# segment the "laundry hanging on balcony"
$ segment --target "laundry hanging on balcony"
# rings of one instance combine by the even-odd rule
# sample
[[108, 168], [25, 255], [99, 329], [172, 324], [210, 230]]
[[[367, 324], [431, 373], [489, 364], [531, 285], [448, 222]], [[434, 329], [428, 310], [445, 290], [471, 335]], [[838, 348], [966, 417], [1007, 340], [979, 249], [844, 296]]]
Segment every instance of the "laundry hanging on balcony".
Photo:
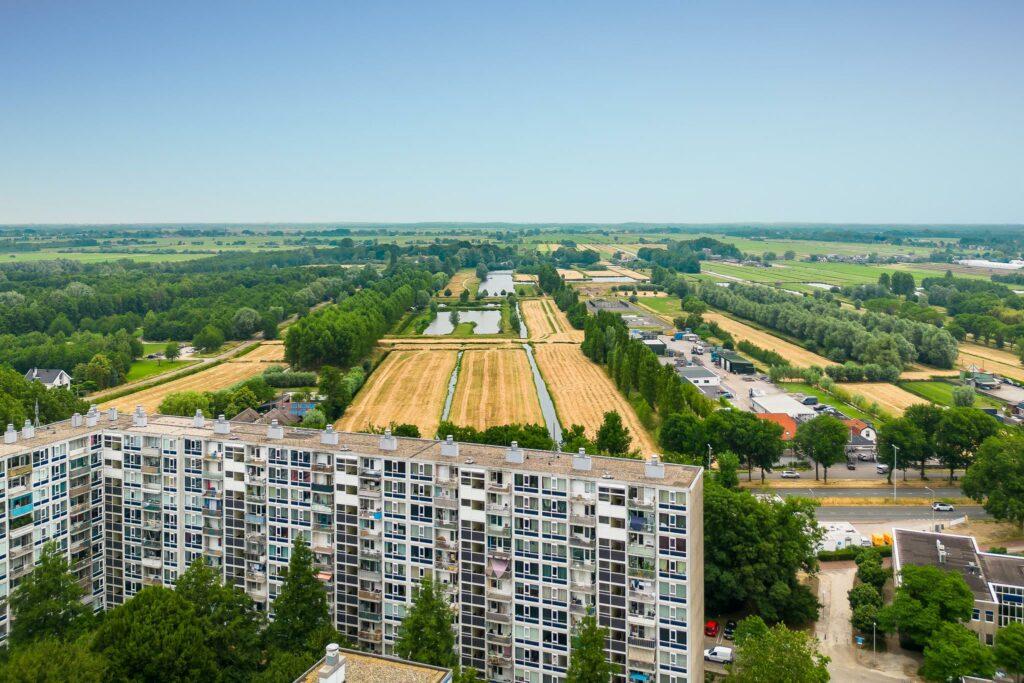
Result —
[[490, 574], [497, 578], [502, 578], [508, 569], [509, 563], [509, 559], [489, 558], [488, 570]]
[[642, 516], [630, 516], [630, 530], [634, 531], [638, 531], [642, 529], [646, 526], [646, 519]]

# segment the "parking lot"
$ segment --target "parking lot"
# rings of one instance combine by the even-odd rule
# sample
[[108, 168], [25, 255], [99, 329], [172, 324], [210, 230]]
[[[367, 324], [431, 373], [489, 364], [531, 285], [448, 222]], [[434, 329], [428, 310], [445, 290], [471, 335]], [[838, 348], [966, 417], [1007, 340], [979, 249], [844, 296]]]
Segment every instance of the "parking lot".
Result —
[[660, 356], [660, 361], [665, 364], [674, 364], [680, 355], [689, 360], [712, 371], [720, 377], [722, 389], [731, 393], [733, 397], [727, 399], [736, 407], [750, 412], [751, 408], [750, 394], [752, 389], [757, 395], [766, 395], [784, 393], [779, 387], [771, 382], [763, 375], [739, 375], [728, 372], [714, 365], [708, 352], [695, 355], [692, 352], [694, 345], [707, 346], [702, 342], [690, 342], [682, 340], [675, 340], [666, 335], [661, 335], [657, 338], [666, 344], [667, 349], [672, 352], [675, 356]]

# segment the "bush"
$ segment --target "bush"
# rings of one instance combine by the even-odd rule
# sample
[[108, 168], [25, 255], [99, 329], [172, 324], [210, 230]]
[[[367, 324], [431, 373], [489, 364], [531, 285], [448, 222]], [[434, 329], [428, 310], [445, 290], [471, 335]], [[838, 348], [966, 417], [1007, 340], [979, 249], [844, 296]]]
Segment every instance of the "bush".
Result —
[[317, 382], [317, 374], [314, 372], [289, 372], [279, 371], [271, 373], [264, 373], [264, 379], [268, 385], [279, 388], [302, 387], [315, 386]]

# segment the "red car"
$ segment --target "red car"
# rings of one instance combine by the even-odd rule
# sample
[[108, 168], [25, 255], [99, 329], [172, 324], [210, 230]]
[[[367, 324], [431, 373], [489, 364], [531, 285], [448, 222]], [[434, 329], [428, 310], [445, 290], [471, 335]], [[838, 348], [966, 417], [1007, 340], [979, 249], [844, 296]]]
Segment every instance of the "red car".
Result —
[[717, 637], [720, 629], [720, 625], [716, 621], [712, 620], [708, 620], [706, 623], [704, 632], [707, 637]]

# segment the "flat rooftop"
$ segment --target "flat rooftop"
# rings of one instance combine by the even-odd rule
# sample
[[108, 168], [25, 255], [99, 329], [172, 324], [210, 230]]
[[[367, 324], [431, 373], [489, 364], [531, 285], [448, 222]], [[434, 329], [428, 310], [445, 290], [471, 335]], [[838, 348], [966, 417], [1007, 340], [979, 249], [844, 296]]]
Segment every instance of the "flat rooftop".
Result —
[[712, 371], [702, 366], [683, 366], [676, 369], [677, 373], [682, 377], [687, 378], [711, 378], [719, 376]]
[[[451, 674], [450, 670], [400, 659], [363, 653], [346, 649], [340, 649], [339, 653], [345, 664], [345, 683], [441, 683]], [[328, 678], [334, 669], [322, 659], [294, 683], [317, 683], [321, 680], [334, 680]]]
[[523, 448], [523, 464], [506, 461], [507, 447], [459, 442], [459, 456], [442, 456], [441, 451], [443, 440], [394, 436], [396, 447], [393, 451], [380, 448], [382, 435], [338, 431], [338, 445], [321, 444], [323, 431], [282, 426], [284, 435], [281, 439], [269, 439], [267, 425], [229, 421], [231, 434], [215, 434], [213, 420], [206, 420], [203, 427], [196, 427], [192, 418], [162, 415], [147, 415], [147, 427], [133, 427], [131, 414], [120, 413], [111, 421], [109, 411], [100, 411], [96, 426], [73, 426], [69, 420], [38, 427], [34, 435], [25, 439], [19, 431], [17, 442], [0, 444], [0, 457], [21, 453], [52, 443], [104, 432], [136, 433], [140, 435], [178, 437], [298, 448], [322, 452], [350, 452], [363, 456], [480, 466], [495, 469], [528, 471], [582, 477], [602, 478], [607, 473], [610, 479], [670, 487], [689, 488], [701, 473], [701, 467], [663, 463], [665, 478], [646, 477], [646, 460], [592, 455], [592, 469], [588, 471], [572, 469], [572, 454]]
[[[973, 537], [943, 533], [893, 529], [894, 561], [898, 569], [906, 565], [931, 566], [961, 574], [977, 599], [992, 600], [989, 583], [1017, 585], [1024, 585], [1024, 558], [1012, 556], [980, 552]], [[942, 544], [945, 555], [944, 561], [940, 559], [938, 542]]]

